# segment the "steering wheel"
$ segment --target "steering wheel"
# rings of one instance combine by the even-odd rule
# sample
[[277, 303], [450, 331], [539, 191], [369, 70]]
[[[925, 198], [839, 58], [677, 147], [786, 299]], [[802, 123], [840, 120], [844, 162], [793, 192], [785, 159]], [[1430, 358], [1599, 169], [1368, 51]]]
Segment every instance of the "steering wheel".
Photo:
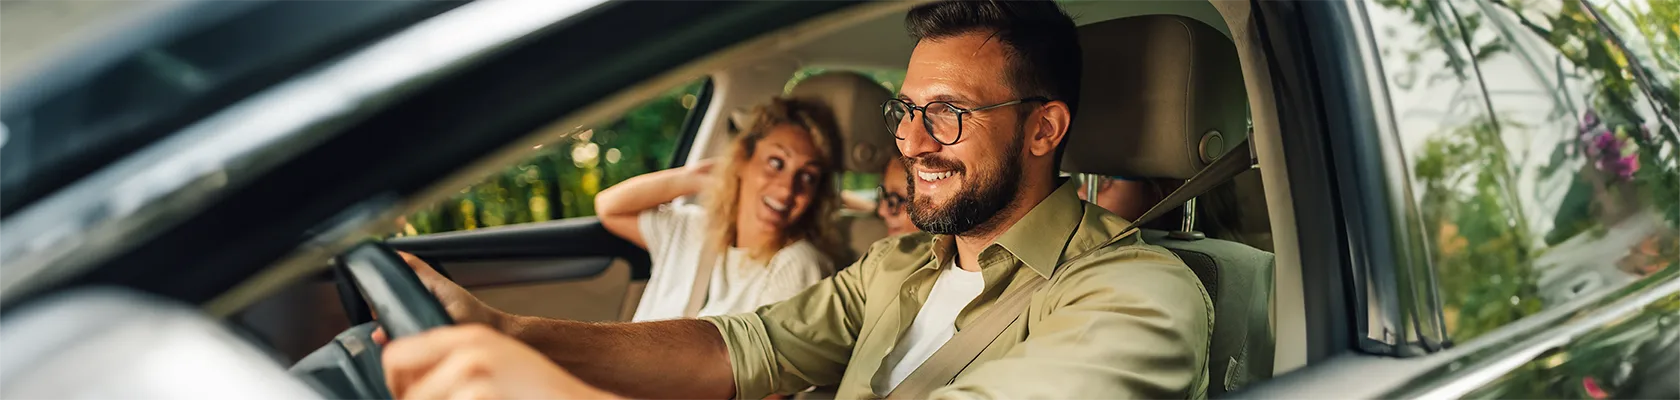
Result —
[[334, 262], [340, 277], [340, 295], [349, 312], [353, 304], [362, 309], [371, 308], [378, 317], [376, 321], [359, 324], [336, 336], [332, 342], [305, 357], [291, 367], [291, 373], [313, 383], [317, 388], [330, 398], [391, 398], [381, 363], [381, 347], [370, 338], [376, 324], [382, 327], [390, 339], [395, 339], [417, 334], [429, 329], [453, 324], [453, 320], [434, 295], [427, 290], [413, 270], [397, 253], [382, 243], [368, 242], [357, 246], [335, 258]]
[[354, 287], [367, 301], [378, 317], [377, 321], [393, 339], [414, 335], [429, 329], [454, 324], [452, 319], [434, 295], [423, 285], [414, 271], [401, 256], [382, 243], [369, 242], [357, 246], [336, 258], [336, 263], [347, 272], [348, 277]]

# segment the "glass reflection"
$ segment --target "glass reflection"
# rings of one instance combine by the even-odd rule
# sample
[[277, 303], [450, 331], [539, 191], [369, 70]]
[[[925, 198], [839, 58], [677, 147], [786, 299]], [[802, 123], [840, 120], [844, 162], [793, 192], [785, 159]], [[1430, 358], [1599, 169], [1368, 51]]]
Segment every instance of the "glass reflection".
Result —
[[[1458, 344], [1546, 308], [1624, 285], [1672, 267], [1680, 250], [1680, 175], [1673, 119], [1675, 62], [1667, 58], [1656, 69], [1644, 66], [1640, 51], [1625, 53], [1594, 24], [1593, 14], [1578, 1], [1380, 0], [1368, 8], [1403, 149], [1429, 239], [1449, 338]], [[1676, 31], [1668, 27], [1680, 13], [1680, 3], [1595, 1], [1598, 12], [1621, 14], [1636, 42], [1653, 46], [1643, 54], [1676, 54]]]

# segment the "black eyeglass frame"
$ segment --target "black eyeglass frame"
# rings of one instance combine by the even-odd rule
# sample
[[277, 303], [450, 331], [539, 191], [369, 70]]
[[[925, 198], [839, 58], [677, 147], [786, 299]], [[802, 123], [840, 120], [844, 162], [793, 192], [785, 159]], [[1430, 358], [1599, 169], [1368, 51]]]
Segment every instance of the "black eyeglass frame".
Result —
[[[960, 141], [962, 136], [963, 118], [966, 114], [1033, 102], [1049, 102], [1053, 100], [1040, 96], [1033, 96], [970, 109], [964, 108], [947, 101], [934, 101], [922, 106], [918, 106], [901, 99], [890, 99], [882, 104], [883, 118], [884, 123], [891, 134], [898, 140], [905, 140], [904, 136], [899, 134], [898, 127], [902, 121], [895, 123], [891, 117], [893, 104], [898, 103], [907, 109], [905, 118], [915, 119], [915, 112], [921, 112], [923, 116], [921, 120], [925, 131], [934, 141], [943, 145], [952, 145]], [[947, 107], [956, 114], [957, 130], [955, 137], [949, 142], [940, 140], [934, 132], [931, 120], [926, 117], [926, 110], [938, 104]]]
[[887, 215], [896, 216], [905, 211], [904, 207], [909, 200], [908, 196], [901, 195], [887, 191], [883, 186], [877, 186], [877, 200], [876, 204], [877, 210], [884, 206], [889, 210]]

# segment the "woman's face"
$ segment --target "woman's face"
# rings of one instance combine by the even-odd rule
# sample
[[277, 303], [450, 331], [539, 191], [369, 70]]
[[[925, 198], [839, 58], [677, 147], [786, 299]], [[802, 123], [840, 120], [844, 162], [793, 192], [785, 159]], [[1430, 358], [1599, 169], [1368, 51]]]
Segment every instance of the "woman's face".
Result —
[[811, 141], [809, 133], [802, 127], [785, 124], [771, 128], [767, 135], [756, 143], [753, 154], [738, 171], [741, 184], [738, 200], [737, 229], [744, 233], [759, 235], [769, 234], [773, 237], [784, 237], [787, 229], [809, 210], [822, 174], [826, 173], [818, 158], [819, 151]]

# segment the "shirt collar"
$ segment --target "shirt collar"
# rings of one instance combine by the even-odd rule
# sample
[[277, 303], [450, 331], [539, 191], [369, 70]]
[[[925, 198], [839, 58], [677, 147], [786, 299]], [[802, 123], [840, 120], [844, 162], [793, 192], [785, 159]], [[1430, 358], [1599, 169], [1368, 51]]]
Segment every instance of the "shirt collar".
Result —
[[[1049, 278], [1054, 271], [1072, 235], [1081, 222], [1084, 212], [1083, 201], [1077, 197], [1077, 184], [1069, 180], [1060, 186], [996, 239], [993, 244], [1002, 248], [1022, 261], [1026, 266], [1045, 278]], [[947, 235], [935, 235], [932, 248], [937, 262], [927, 264], [922, 268], [939, 268], [948, 263], [955, 251], [954, 237]]]

